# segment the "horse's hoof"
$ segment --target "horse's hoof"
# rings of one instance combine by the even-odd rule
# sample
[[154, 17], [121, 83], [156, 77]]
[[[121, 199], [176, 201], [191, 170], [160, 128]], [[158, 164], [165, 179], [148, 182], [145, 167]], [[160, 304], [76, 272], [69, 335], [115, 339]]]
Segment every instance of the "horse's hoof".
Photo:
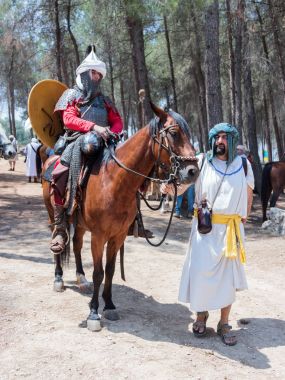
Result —
[[120, 319], [120, 317], [117, 311], [113, 309], [111, 309], [107, 310], [109, 309], [105, 310], [103, 314], [105, 318], [111, 321], [116, 321]]
[[89, 319], [88, 317], [87, 322], [87, 326], [88, 330], [93, 331], [100, 331], [102, 327], [101, 324], [101, 320], [99, 316], [98, 318], [100, 319]]
[[64, 284], [63, 280], [55, 280], [54, 282], [53, 289], [54, 291], [59, 292], [63, 292], [65, 288], [64, 289]]
[[93, 292], [93, 284], [87, 281], [86, 277], [82, 274], [76, 274], [77, 281], [77, 285], [78, 285], [80, 291], [84, 293], [89, 293]]

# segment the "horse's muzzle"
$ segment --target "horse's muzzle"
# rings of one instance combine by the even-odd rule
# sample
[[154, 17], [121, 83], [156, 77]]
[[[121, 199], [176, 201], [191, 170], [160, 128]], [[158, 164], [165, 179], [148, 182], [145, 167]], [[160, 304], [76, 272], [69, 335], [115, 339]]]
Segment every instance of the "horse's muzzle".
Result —
[[179, 173], [179, 180], [181, 184], [187, 184], [194, 183], [198, 177], [199, 173], [199, 170], [197, 166], [192, 164], [190, 164], [182, 168], [180, 168]]

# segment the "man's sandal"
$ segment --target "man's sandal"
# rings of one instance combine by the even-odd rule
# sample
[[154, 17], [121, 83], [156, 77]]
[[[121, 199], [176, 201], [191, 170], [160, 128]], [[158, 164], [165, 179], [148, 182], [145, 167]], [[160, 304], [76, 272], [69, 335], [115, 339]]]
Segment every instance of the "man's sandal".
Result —
[[[197, 317], [203, 317], [203, 320], [197, 320], [193, 323], [192, 330], [195, 337], [202, 337], [206, 335], [206, 323], [209, 316], [208, 310], [203, 312], [197, 312]], [[199, 330], [203, 329], [202, 330], [202, 331]]]
[[233, 327], [228, 324], [221, 324], [221, 322], [219, 322], [217, 326], [217, 334], [220, 335], [222, 340], [224, 344], [230, 346], [234, 346], [237, 342], [237, 340], [235, 334], [230, 331], [232, 328]]

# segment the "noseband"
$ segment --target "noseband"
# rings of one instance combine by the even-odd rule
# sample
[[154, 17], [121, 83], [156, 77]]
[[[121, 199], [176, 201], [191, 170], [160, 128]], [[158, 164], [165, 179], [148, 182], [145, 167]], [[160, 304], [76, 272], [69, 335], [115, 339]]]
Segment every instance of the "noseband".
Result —
[[159, 138], [158, 139], [156, 134], [152, 134], [152, 153], [155, 158], [154, 147], [157, 143], [159, 147], [158, 156], [155, 160], [155, 171], [157, 175], [158, 167], [165, 171], [165, 165], [160, 159], [162, 148], [168, 152], [170, 160], [170, 176], [169, 180], [177, 178], [177, 174], [181, 167], [181, 162], [189, 161], [192, 162], [198, 162], [197, 158], [194, 156], [181, 156], [176, 154], [171, 147], [169, 140], [167, 135], [170, 128], [177, 126], [180, 128], [179, 123], [172, 124], [159, 130], [158, 134]]

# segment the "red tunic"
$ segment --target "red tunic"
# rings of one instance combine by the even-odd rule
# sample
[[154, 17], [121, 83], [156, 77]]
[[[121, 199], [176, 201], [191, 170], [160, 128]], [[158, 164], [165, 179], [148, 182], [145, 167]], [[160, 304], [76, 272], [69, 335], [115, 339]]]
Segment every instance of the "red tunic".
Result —
[[[80, 132], [85, 133], [89, 132], [91, 128], [95, 123], [93, 122], [84, 120], [80, 118], [80, 112], [76, 106], [75, 101], [72, 105], [68, 105], [64, 111], [61, 111], [62, 119], [65, 127], [71, 130]], [[123, 123], [121, 118], [118, 112], [113, 108], [107, 104], [105, 104], [107, 110], [108, 118], [108, 124], [110, 127], [111, 132], [116, 133], [120, 133], [123, 128]]]
[[[64, 111], [60, 111], [62, 118], [65, 127], [71, 130], [80, 132], [85, 133], [89, 132], [91, 128], [96, 123], [87, 121], [80, 118], [80, 112], [76, 106], [76, 101], [72, 104], [67, 106], [67, 107]], [[105, 103], [107, 111], [108, 119], [108, 124], [112, 133], [120, 133], [123, 128], [123, 123], [118, 111]], [[64, 199], [55, 188], [54, 190], [54, 198], [55, 204], [60, 205], [64, 205]], [[65, 167], [60, 163], [60, 157], [54, 166], [54, 170], [60, 170]], [[67, 181], [68, 176], [66, 176]]]

